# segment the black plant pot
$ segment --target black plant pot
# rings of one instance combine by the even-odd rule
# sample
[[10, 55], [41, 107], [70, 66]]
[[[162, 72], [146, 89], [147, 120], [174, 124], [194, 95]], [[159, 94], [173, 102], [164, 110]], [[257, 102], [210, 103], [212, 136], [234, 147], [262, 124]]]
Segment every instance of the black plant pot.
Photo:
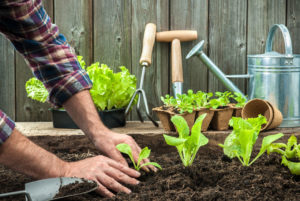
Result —
[[[102, 111], [98, 111], [100, 117], [105, 126], [109, 128], [123, 127], [126, 125], [125, 112], [125, 108], [120, 108], [122, 109], [115, 109]], [[61, 109], [52, 109], [53, 125], [54, 128], [65, 128], [78, 129], [78, 127], [65, 110]]]

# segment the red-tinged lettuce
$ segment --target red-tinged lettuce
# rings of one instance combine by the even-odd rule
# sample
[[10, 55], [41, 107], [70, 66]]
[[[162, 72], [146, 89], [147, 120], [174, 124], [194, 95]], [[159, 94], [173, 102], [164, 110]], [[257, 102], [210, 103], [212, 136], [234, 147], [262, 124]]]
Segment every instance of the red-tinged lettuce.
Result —
[[[267, 154], [274, 153], [278, 153], [282, 156], [282, 160], [281, 164], [282, 164], [289, 168], [289, 169], [291, 173], [296, 175], [300, 175], [300, 148], [300, 144], [297, 144], [297, 139], [293, 134], [288, 140], [287, 144], [281, 143], [274, 143], [269, 146], [267, 152], [269, 153]], [[299, 162], [294, 162], [290, 160], [298, 160]]]
[[206, 114], [201, 114], [203, 115], [199, 116], [193, 126], [190, 135], [190, 130], [188, 125], [185, 119], [181, 116], [172, 116], [171, 120], [176, 127], [179, 137], [167, 136], [169, 135], [164, 134], [164, 137], [167, 144], [171, 146], [175, 146], [177, 149], [180, 157], [185, 167], [190, 166], [191, 166], [200, 147], [206, 145], [208, 142], [208, 138], [205, 137], [201, 132], [201, 128], [204, 117], [205, 118]]
[[218, 144], [224, 149], [224, 154], [231, 158], [237, 157], [241, 163], [245, 166], [249, 166], [255, 162], [268, 148], [271, 144], [273, 142], [277, 140], [284, 135], [281, 133], [267, 136], [263, 138], [262, 145], [260, 151], [256, 157], [250, 162], [251, 155], [262, 125], [266, 123], [266, 118], [260, 114], [258, 118], [250, 118], [246, 120], [239, 117], [234, 117], [230, 120], [230, 124], [233, 128], [233, 131], [228, 135], [223, 144]]

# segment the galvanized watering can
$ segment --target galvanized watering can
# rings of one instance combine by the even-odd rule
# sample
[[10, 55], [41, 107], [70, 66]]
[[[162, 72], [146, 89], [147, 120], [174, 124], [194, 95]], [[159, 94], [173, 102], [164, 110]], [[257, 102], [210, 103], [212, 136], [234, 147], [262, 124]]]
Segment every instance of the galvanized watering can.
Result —
[[[202, 41], [195, 46], [189, 53], [186, 58], [187, 59], [195, 55], [205, 64], [208, 68], [224, 85], [230, 91], [242, 93], [228, 78], [249, 78], [248, 91], [248, 99], [258, 98], [267, 100], [276, 106], [281, 112], [283, 116], [283, 121], [280, 127], [300, 127], [300, 55], [293, 55], [292, 50], [292, 45], [290, 35], [288, 30], [283, 24], [275, 24], [270, 29], [266, 43], [265, 53], [258, 55], [248, 55], [248, 74], [244, 75], [225, 75], [205, 54], [202, 50], [203, 48], [204, 41]], [[281, 54], [272, 50], [272, 43], [276, 29], [279, 29], [283, 35], [285, 47], [285, 54]]]

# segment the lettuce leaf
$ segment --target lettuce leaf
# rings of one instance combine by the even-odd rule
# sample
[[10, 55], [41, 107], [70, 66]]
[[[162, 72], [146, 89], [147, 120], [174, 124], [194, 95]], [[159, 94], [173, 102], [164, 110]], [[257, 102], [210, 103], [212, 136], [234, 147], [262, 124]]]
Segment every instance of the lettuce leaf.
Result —
[[46, 102], [47, 98], [49, 94], [48, 92], [41, 81], [36, 78], [31, 78], [26, 82], [25, 87], [27, 94], [27, 96], [34, 100], [36, 100], [43, 103]]

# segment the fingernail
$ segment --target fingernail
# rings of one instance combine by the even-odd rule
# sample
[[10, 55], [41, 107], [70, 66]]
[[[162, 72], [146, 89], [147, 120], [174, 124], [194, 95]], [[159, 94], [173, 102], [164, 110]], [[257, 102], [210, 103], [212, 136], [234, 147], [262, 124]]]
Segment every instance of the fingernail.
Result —
[[132, 191], [128, 189], [125, 193], [130, 194], [131, 192]]
[[140, 182], [141, 181], [136, 181], [136, 185], [138, 185]]

